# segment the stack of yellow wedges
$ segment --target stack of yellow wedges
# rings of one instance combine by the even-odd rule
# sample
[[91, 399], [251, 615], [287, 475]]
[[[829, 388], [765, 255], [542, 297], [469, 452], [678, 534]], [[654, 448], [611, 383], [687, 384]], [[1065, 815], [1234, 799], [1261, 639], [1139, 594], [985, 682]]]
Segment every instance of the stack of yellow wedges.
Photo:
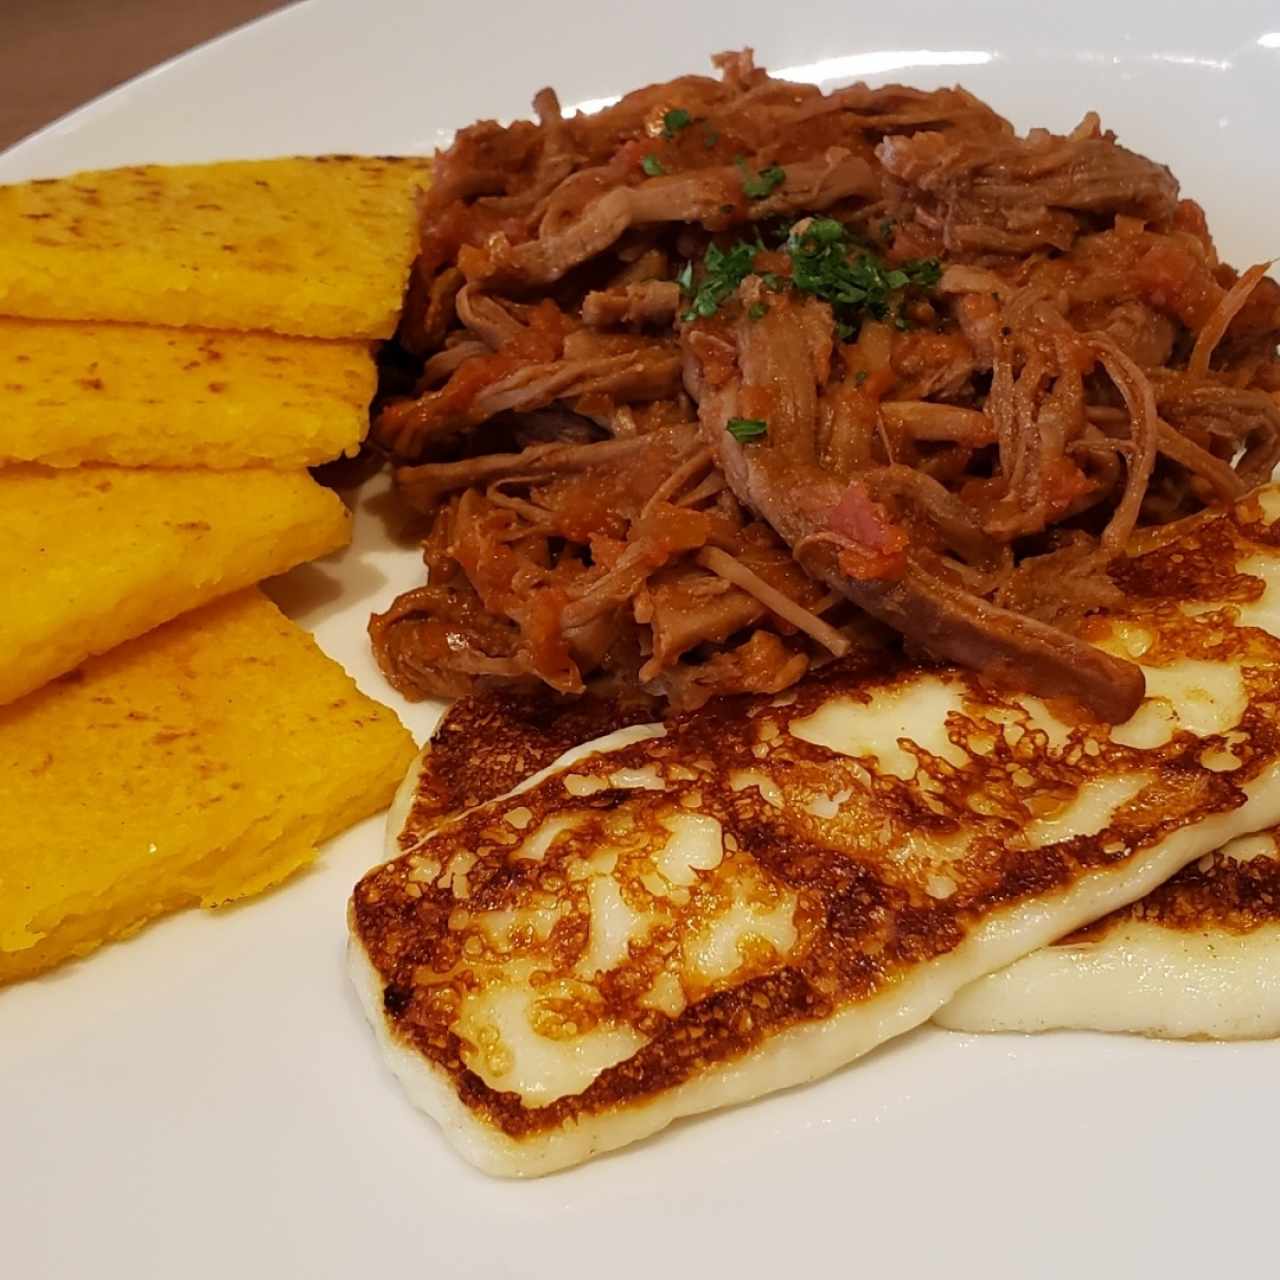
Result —
[[393, 333], [415, 244], [415, 194], [427, 175], [418, 160], [335, 157], [115, 170], [0, 188], [0, 982], [29, 975], [134, 930], [154, 915], [193, 903], [216, 904], [264, 889], [307, 861], [320, 841], [386, 803], [414, 748], [394, 714], [370, 700], [253, 586], [256, 582], [346, 545], [350, 518], [338, 496], [316, 483], [305, 469], [359, 449], [374, 388], [373, 343]]

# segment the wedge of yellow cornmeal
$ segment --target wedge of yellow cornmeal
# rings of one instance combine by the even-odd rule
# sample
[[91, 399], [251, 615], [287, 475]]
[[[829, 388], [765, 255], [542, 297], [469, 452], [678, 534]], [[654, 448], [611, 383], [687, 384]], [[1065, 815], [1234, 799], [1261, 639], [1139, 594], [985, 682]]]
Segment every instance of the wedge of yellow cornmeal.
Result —
[[356, 453], [365, 433], [377, 376], [369, 343], [106, 323], [0, 319], [0, 462], [32, 461], [58, 467], [97, 461], [121, 465], [231, 468], [253, 465], [298, 469]]
[[0, 705], [11, 701], [78, 665], [87, 656], [105, 651], [184, 612], [346, 544], [351, 520], [340, 499], [302, 472], [282, 472], [257, 468], [238, 471], [144, 470], [98, 467], [57, 470], [23, 466], [0, 469]]
[[393, 333], [416, 244], [416, 192], [425, 180], [426, 164], [422, 160], [367, 157], [316, 157], [182, 166], [136, 166], [0, 187], [0, 314], [33, 318], [119, 321], [283, 333], [330, 338], [383, 338]]
[[386, 805], [414, 754], [413, 740], [391, 711], [363, 696], [346, 673], [259, 593], [251, 589], [169, 623], [0, 711], [0, 982], [28, 976], [136, 930], [152, 917], [197, 904], [211, 906], [260, 892], [311, 860], [320, 842]]

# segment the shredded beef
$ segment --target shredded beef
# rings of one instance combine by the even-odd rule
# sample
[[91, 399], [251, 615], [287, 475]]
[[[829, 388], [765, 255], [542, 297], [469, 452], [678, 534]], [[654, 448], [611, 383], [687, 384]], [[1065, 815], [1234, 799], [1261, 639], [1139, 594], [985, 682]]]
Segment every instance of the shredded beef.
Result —
[[574, 696], [601, 678], [683, 709], [728, 692], [775, 692], [852, 649], [896, 643], [1043, 696], [1070, 696], [1106, 720], [1128, 717], [1143, 695], [1142, 671], [1081, 639], [1082, 619], [1123, 599], [1114, 577], [1134, 542], [1265, 480], [1280, 461], [1280, 289], [1262, 264], [1239, 273], [1220, 259], [1204, 217], [1164, 166], [1126, 149], [1091, 113], [1068, 135], [1036, 129], [1024, 135], [965, 90], [854, 85], [831, 92], [771, 78], [745, 50], [716, 58], [721, 77], [689, 76], [636, 90], [597, 114], [566, 116], [551, 89], [535, 96], [535, 120], [471, 125], [437, 159], [400, 332], [399, 392], [384, 388], [372, 440], [395, 464], [399, 494], [430, 522], [423, 553], [429, 583], [398, 598], [369, 628], [381, 669], [408, 696], [452, 696], [482, 687], [546, 687]]

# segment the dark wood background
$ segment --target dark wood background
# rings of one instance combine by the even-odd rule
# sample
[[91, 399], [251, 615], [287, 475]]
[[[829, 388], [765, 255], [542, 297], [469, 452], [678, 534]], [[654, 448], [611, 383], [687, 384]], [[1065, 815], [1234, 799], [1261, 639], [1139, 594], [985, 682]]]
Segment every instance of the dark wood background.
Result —
[[283, 0], [0, 0], [0, 151], [103, 92], [181, 52], [283, 5]]

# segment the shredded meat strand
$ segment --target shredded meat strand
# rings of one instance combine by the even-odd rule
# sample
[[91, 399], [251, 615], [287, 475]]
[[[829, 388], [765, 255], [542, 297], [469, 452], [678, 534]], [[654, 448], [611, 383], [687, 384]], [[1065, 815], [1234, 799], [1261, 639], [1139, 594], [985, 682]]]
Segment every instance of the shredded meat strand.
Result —
[[1220, 258], [1203, 214], [1164, 165], [1128, 150], [1089, 112], [1070, 133], [1022, 133], [965, 90], [854, 85], [832, 92], [773, 79], [746, 49], [717, 56], [718, 77], [690, 75], [639, 89], [596, 114], [566, 116], [550, 88], [534, 97], [534, 120], [471, 125], [436, 160], [395, 358], [373, 425], [373, 445], [394, 461], [398, 495], [429, 522], [422, 552], [428, 580], [370, 622], [381, 669], [408, 696], [449, 696], [485, 685], [546, 685], [572, 696], [601, 679], [664, 698], [676, 711], [728, 693], [778, 692], [816, 664], [879, 647], [961, 663], [1017, 690], [1076, 699], [1095, 716], [1122, 721], [1143, 697], [1142, 671], [1083, 640], [1084, 619], [1123, 600], [1112, 571], [1128, 553], [1267, 480], [1280, 461], [1280, 289], [1263, 262], [1239, 274]]
[[740, 588], [797, 629], [805, 632], [836, 656], [845, 656], [851, 648], [850, 640], [809, 610], [801, 608], [784, 594], [772, 587], [756, 574], [732, 556], [717, 547], [708, 546], [701, 549], [695, 557], [698, 563]]

